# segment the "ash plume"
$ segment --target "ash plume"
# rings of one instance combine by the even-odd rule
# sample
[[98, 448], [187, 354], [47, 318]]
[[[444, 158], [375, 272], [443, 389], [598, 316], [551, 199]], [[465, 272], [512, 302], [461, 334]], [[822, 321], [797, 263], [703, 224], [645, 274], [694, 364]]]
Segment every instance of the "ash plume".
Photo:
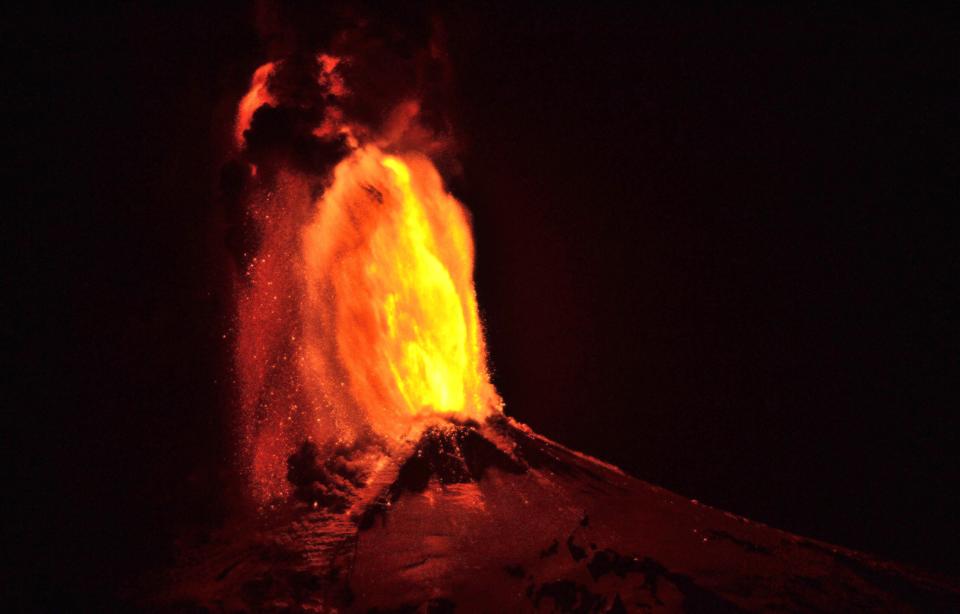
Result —
[[450, 75], [439, 22], [416, 10], [391, 13], [343, 7], [328, 8], [320, 15], [307, 15], [304, 7], [280, 2], [259, 19], [273, 69], [265, 84], [271, 101], [257, 109], [244, 138], [242, 157], [253, 163], [268, 163], [278, 155], [294, 161], [304, 170], [322, 176], [345, 152], [343, 148], [347, 135], [337, 129], [348, 126], [355, 144], [375, 143], [384, 148], [411, 149], [438, 155], [448, 152], [452, 143], [450, 123], [445, 113], [445, 93]]
[[256, 22], [265, 54], [260, 98], [254, 100], [248, 117], [238, 117], [236, 150], [221, 172], [221, 196], [226, 213], [228, 248], [240, 271], [244, 271], [259, 247], [259, 231], [249, 209], [252, 168], [262, 184], [271, 181], [280, 168], [292, 168], [312, 178], [314, 196], [322, 193], [331, 170], [356, 147], [372, 143], [387, 151], [415, 150], [427, 155], [443, 170], [456, 170], [454, 130], [448, 116], [451, 69], [445, 50], [443, 25], [421, 6], [405, 4], [401, 9], [375, 8], [354, 3], [325, 3], [321, 6], [295, 2], [259, 2], [256, 8]]

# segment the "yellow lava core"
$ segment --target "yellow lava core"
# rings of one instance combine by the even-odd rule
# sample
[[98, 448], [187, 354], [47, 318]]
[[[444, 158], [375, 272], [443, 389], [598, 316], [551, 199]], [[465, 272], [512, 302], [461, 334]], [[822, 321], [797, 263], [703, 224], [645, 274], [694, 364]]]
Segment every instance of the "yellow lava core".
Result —
[[[470, 226], [463, 206], [445, 190], [438, 172], [427, 158], [415, 154], [387, 155], [371, 145], [357, 150], [334, 169], [332, 184], [317, 204], [315, 218], [304, 228], [302, 246], [307, 281], [302, 313], [304, 322], [305, 380], [319, 385], [321, 395], [328, 401], [350, 402], [362, 411], [373, 428], [382, 434], [401, 435], [410, 430], [411, 420], [444, 413], [482, 419], [500, 403], [487, 373], [485, 350], [472, 276], [474, 252]], [[351, 398], [342, 399], [344, 382]], [[337, 373], [346, 375], [346, 382], [338, 381]], [[331, 352], [331, 337], [335, 342], [335, 352]]]
[[[240, 406], [240, 434], [255, 496], [262, 504], [288, 494], [287, 460], [306, 440], [322, 446], [349, 446], [366, 440], [401, 446], [431, 425], [452, 418], [480, 420], [502, 410], [502, 402], [491, 383], [473, 279], [474, 247], [467, 210], [449, 193], [431, 159], [416, 150], [429, 151], [423, 140], [413, 139], [419, 104], [403, 102], [383, 132], [350, 122], [336, 104], [330, 104], [312, 134], [320, 140], [341, 138], [351, 152], [323, 179], [276, 158], [265, 162], [263, 172], [252, 165], [247, 214], [255, 229], [255, 244], [238, 279], [235, 360]], [[279, 104], [270, 84], [282, 60], [258, 67], [238, 107], [233, 136], [238, 150], [243, 152], [254, 113], [262, 106]], [[322, 54], [317, 57], [317, 83], [334, 101], [349, 96], [338, 58]]]

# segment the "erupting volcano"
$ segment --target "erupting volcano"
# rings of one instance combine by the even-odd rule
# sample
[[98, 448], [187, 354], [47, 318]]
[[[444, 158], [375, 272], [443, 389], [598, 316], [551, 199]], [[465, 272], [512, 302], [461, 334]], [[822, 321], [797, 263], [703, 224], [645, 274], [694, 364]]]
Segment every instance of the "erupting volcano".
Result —
[[950, 584], [865, 555], [785, 533], [683, 498], [624, 474], [617, 468], [554, 443], [508, 417], [490, 376], [483, 327], [473, 281], [474, 247], [468, 210], [447, 189], [440, 169], [452, 167], [453, 151], [448, 122], [430, 94], [448, 68], [438, 40], [399, 53], [364, 21], [333, 35], [325, 48], [289, 49], [257, 69], [239, 103], [231, 132], [235, 161], [227, 167], [230, 245], [237, 266], [235, 352], [239, 411], [237, 464], [248, 506], [205, 542], [189, 546], [152, 606], [216, 611], [511, 612], [536, 610], [581, 612], [896, 609], [946, 609], [958, 596]]
[[[238, 361], [243, 379], [247, 436], [252, 452], [252, 476], [262, 500], [284, 493], [286, 460], [301, 441], [351, 445], [374, 434], [392, 442], [413, 438], [440, 418], [483, 419], [501, 407], [487, 373], [483, 337], [472, 279], [473, 248], [468, 219], [462, 206], [444, 190], [440, 176], [428, 158], [416, 152], [386, 154], [374, 144], [358, 146], [333, 169], [331, 184], [311, 203], [306, 181], [290, 174], [265, 199], [277, 198], [277, 208], [267, 205], [262, 220], [267, 254], [254, 259], [248, 272], [253, 281], [241, 301]], [[302, 224], [288, 218], [289, 212], [313, 211]]]

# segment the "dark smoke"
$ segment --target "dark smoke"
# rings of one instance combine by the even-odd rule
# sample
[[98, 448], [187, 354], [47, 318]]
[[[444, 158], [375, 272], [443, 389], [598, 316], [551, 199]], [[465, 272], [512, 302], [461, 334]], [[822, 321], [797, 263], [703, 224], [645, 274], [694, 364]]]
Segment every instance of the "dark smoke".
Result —
[[354, 451], [346, 448], [338, 448], [324, 455], [313, 442], [304, 442], [297, 452], [289, 457], [287, 479], [294, 487], [294, 497], [303, 502], [338, 513], [345, 511], [352, 501], [354, 491], [365, 484], [365, 476], [360, 467], [352, 458]]
[[265, 104], [255, 112], [250, 128], [245, 133], [246, 148], [244, 158], [258, 167], [270, 172], [281, 166], [307, 173], [314, 173], [322, 176], [346, 156], [349, 151], [342, 136], [326, 139], [313, 136], [310, 131], [323, 120], [321, 115], [318, 119], [312, 111], [290, 106], [273, 107]]
[[[266, 85], [276, 104], [265, 104], [255, 111], [249, 129], [245, 131], [243, 148], [222, 168], [221, 192], [227, 225], [227, 245], [240, 271], [244, 271], [259, 245], [258, 231], [248, 208], [252, 164], [257, 170], [257, 183], [267, 186], [280, 168], [293, 170], [316, 181], [314, 192], [321, 195], [332, 169], [351, 152], [344, 136], [335, 132], [318, 136], [315, 129], [334, 116], [339, 125], [348, 125], [361, 146], [370, 142], [389, 150], [415, 149], [432, 157], [441, 170], [457, 170], [453, 132], [448, 115], [451, 74], [446, 55], [442, 25], [422, 6], [405, 4], [395, 9], [343, 3], [326, 3], [322, 6], [297, 2], [263, 2], [257, 6], [257, 24], [263, 48], [262, 62], [274, 62], [277, 68]], [[341, 59], [333, 73], [345, 84], [346, 93], [333, 93], [317, 59], [320, 53]]]

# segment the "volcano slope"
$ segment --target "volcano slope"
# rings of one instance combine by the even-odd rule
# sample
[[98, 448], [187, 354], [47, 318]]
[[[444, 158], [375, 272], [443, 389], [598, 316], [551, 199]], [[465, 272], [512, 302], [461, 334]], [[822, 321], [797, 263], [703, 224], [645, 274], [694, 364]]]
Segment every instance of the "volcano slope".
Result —
[[523, 612], [528, 611], [591, 612], [673, 611], [684, 612], [769, 611], [958, 611], [960, 594], [955, 582], [825, 543], [799, 537], [692, 501], [634, 478], [611, 466], [560, 446], [507, 417], [498, 416], [483, 423], [451, 424], [430, 428], [401, 455], [375, 450], [338, 454], [319, 463], [317, 449], [307, 446], [291, 457], [289, 477], [297, 494], [291, 501], [232, 522], [184, 550], [178, 567], [153, 583], [150, 598], [138, 605], [157, 611]]

